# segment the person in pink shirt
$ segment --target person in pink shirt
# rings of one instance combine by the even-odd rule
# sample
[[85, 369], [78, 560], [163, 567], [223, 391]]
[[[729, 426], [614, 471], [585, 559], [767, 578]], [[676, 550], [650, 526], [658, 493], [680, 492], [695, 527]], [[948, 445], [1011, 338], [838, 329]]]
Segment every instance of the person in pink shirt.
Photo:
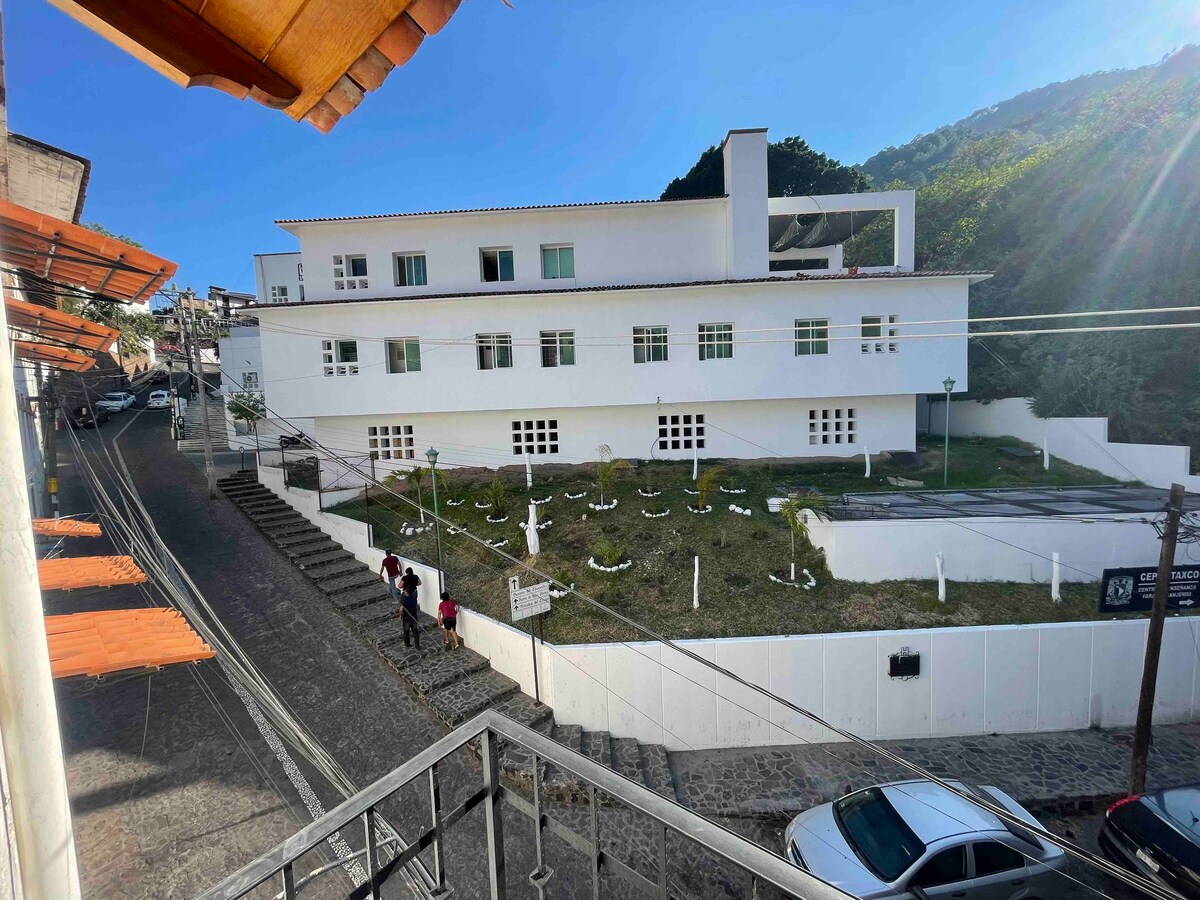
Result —
[[459, 608], [457, 602], [451, 598], [450, 592], [442, 592], [438, 610], [438, 623], [444, 632], [444, 650], [451, 650], [450, 641], [453, 637], [453, 649], [459, 649], [460, 641], [456, 631]]

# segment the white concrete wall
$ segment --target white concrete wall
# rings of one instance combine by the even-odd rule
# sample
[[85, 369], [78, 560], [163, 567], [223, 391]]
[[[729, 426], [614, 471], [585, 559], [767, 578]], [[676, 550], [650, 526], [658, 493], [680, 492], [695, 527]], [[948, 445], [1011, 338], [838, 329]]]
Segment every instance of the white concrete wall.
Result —
[[[964, 391], [967, 385], [966, 344], [961, 338], [899, 342], [897, 353], [861, 353], [861, 317], [897, 315], [902, 336], [905, 321], [966, 316], [968, 277], [853, 281], [792, 281], [668, 289], [495, 298], [409, 300], [374, 303], [260, 309], [264, 367], [268, 374], [269, 405], [284, 417], [574, 407], [737, 400], [846, 396], [859, 397], [925, 393], [950, 374]], [[323, 376], [321, 334], [358, 336], [359, 375]], [[633, 326], [666, 325], [675, 337], [667, 362], [635, 364], [632, 347]], [[700, 360], [695, 337], [699, 323], [733, 322], [735, 334], [733, 359]], [[793, 331], [795, 319], [828, 318], [833, 326], [828, 355], [796, 356]], [[577, 345], [575, 366], [542, 368], [540, 353], [540, 331], [573, 328]], [[512, 369], [478, 370], [475, 334], [510, 333], [514, 341]], [[385, 338], [417, 336], [422, 343], [422, 371], [387, 374]]]
[[[1000, 581], [1026, 583], [1047, 583], [1051, 580], [1052, 552], [1060, 553], [1062, 582], [1098, 582], [1104, 568], [1157, 565], [1160, 541], [1143, 514], [1125, 514], [1074, 518], [999, 517], [965, 517], [949, 519], [886, 519], [855, 521], [810, 521], [810, 542], [823, 551], [831, 573], [837, 579], [871, 582], [899, 579], [936, 579], [935, 553], [943, 552], [948, 581]], [[1183, 562], [1185, 546], [1180, 545], [1176, 560]]]
[[[657, 445], [658, 415], [705, 414], [705, 447], [697, 451], [701, 458], [757, 458], [769, 455], [827, 457], [861, 456], [867, 446], [876, 454], [881, 450], [914, 450], [915, 435], [912, 426], [913, 396], [828, 399], [813, 400], [692, 403], [674, 409], [656, 405], [464, 413], [396, 414], [372, 416], [326, 416], [315, 420], [315, 438], [348, 458], [368, 452], [368, 426], [410, 425], [414, 428], [415, 460], [375, 460], [377, 478], [393, 470], [427, 465], [424, 453], [432, 445], [439, 450], [439, 467], [480, 466], [492, 468], [523, 463], [525, 457], [512, 454], [512, 420], [556, 419], [559, 427], [559, 454], [533, 455], [533, 464], [595, 462], [599, 443], [608, 444], [615, 454], [635, 458], [692, 459], [692, 449], [660, 450]], [[858, 440], [852, 444], [809, 444], [809, 409], [855, 409]]]
[[[1141, 620], [688, 641], [680, 645], [842, 728], [869, 739], [887, 739], [1130, 726], [1135, 718], [1147, 622]], [[558, 721], [679, 749], [706, 749], [842, 739], [811, 721], [658, 643], [561, 646], [549, 653], [550, 690], [546, 696]], [[1166, 624], [1155, 722], [1162, 724], [1200, 718], [1193, 619], [1172, 617]], [[888, 656], [906, 646], [922, 654], [920, 677], [905, 681], [887, 677]]]
[[[1166, 489], [1174, 482], [1183, 484], [1190, 491], [1200, 491], [1200, 475], [1190, 475], [1190, 448], [1186, 446], [1118, 443], [1108, 441], [1108, 419], [1100, 417], [1059, 417], [1040, 419], [1031, 412], [1026, 398], [1010, 398], [984, 403], [977, 401], [951, 402], [950, 429], [952, 436], [1012, 436], [1041, 447], [1048, 438], [1052, 466], [1055, 456], [1097, 470], [1108, 476], [1127, 481], [1139, 481]], [[934, 404], [930, 421], [932, 433], [945, 434], [945, 409], [943, 404]], [[923, 410], [918, 416], [918, 425], [924, 427], [926, 420]]]
[[[259, 306], [272, 303], [271, 286], [284, 287], [287, 293], [286, 302], [298, 302], [304, 299], [302, 295], [302, 256], [300, 251], [286, 253], [256, 254], [254, 258], [256, 285], [256, 301]], [[285, 302], [280, 299], [273, 302]]]
[[767, 129], [730, 131], [722, 145], [724, 182], [726, 195], [725, 212], [727, 258], [726, 275], [730, 278], [762, 277], [768, 270], [769, 235], [767, 209]]

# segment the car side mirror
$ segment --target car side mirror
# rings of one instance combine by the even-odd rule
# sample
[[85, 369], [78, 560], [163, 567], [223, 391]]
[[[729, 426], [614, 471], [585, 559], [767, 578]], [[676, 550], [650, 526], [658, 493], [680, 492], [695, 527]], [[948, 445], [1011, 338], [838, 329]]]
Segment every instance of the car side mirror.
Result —
[[909, 890], [915, 900], [930, 900], [929, 896], [921, 886], [912, 886]]

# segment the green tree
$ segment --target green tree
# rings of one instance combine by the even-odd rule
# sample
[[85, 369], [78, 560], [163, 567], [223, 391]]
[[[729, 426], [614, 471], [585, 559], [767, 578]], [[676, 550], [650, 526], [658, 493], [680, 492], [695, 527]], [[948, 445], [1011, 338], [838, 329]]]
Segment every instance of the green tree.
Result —
[[112, 232], [99, 223], [91, 222], [93, 223], [82, 223], [84, 227], [97, 233], [105, 237], [112, 238], [136, 248], [144, 249], [144, 245], [138, 241], [126, 235], [119, 235]]
[[810, 511], [819, 518], [828, 518], [828, 499], [822, 495], [809, 493], [797, 498], [787, 498], [780, 503], [779, 512], [789, 530], [791, 541], [791, 580], [795, 582], [796, 542], [797, 537], [807, 540], [809, 531], [803, 511]]
[[596, 465], [596, 483], [600, 496], [599, 505], [603, 506], [605, 502], [604, 498], [605, 492], [610, 490], [616, 479], [621, 473], [632, 469], [631, 465], [626, 459], [614, 457], [610, 447], [606, 444], [602, 444], [597, 449], [599, 459]]
[[697, 509], [702, 511], [707, 508], [725, 473], [725, 468], [721, 466], [710, 466], [702, 471], [696, 481], [697, 497]]
[[261, 394], [254, 391], [239, 391], [229, 395], [227, 400], [226, 407], [233, 419], [245, 422], [249, 429], [257, 433], [257, 423], [265, 417], [266, 408]]
[[497, 476], [487, 486], [483, 492], [483, 498], [489, 505], [489, 513], [493, 519], [499, 519], [504, 517], [507, 511], [507, 489], [503, 481]]
[[[767, 146], [768, 196], [780, 197], [859, 192], [867, 189], [869, 182], [864, 174], [813, 149], [801, 137], [793, 136]], [[671, 181], [660, 197], [665, 200], [682, 199], [723, 195], [725, 191], [722, 154], [719, 147], [711, 145], [687, 174]]]

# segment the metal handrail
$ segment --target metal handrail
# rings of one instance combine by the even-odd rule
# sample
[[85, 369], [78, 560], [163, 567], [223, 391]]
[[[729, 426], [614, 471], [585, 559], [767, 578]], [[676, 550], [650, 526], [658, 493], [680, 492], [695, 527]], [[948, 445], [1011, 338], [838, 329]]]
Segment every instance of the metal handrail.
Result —
[[[432, 778], [436, 825], [411, 847], [416, 850], [423, 841], [434, 844], [440, 854], [444, 834], [470, 806], [486, 803], [490, 873], [493, 900], [503, 898], [503, 854], [496, 806], [513, 795], [499, 785], [495, 740], [501, 737], [532, 752], [535, 777], [534, 809], [540, 808], [537, 786], [538, 760], [546, 761], [586, 782], [594, 805], [597, 791], [606, 794], [749, 873], [752, 880], [802, 900], [852, 900], [851, 896], [773, 853], [542, 734], [489, 709], [464, 724], [200, 896], [200, 900], [236, 900], [273, 877], [283, 874], [284, 896], [295, 897], [293, 862], [357, 820], [367, 821], [368, 861], [375, 876], [372, 818], [375, 809], [403, 787], [434, 768], [438, 762], [479, 737], [482, 742], [484, 787], [459, 810], [442, 818], [436, 803], [436, 778]], [[539, 845], [545, 816], [536, 815]], [[376, 885], [368, 884], [364, 896], [375, 896]], [[664, 888], [662, 897], [671, 896]]]

